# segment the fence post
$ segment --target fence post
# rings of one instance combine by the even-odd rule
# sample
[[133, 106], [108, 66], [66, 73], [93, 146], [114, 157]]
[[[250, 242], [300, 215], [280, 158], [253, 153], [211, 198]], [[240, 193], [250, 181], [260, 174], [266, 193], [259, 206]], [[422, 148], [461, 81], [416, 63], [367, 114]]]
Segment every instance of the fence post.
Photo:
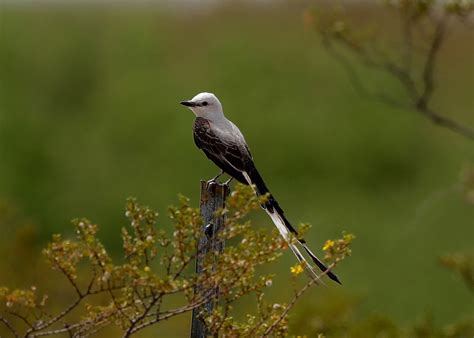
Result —
[[[225, 206], [225, 200], [229, 193], [229, 186], [216, 182], [209, 183], [205, 181], [201, 181], [200, 209], [203, 220], [203, 224], [201, 236], [198, 245], [197, 249], [199, 253], [196, 260], [196, 273], [200, 274], [202, 270], [204, 259], [207, 254], [216, 255], [223, 250], [224, 244], [223, 240], [218, 240], [215, 236], [219, 229], [224, 223], [225, 217], [215, 217], [215, 212]], [[214, 301], [211, 300], [200, 307], [193, 310], [192, 315], [191, 338], [206, 338], [208, 335], [204, 321], [200, 318], [199, 313], [203, 311], [210, 313], [213, 309], [217, 299]], [[203, 292], [207, 288], [198, 285], [195, 289], [195, 295]], [[216, 287], [215, 292], [219, 292]]]

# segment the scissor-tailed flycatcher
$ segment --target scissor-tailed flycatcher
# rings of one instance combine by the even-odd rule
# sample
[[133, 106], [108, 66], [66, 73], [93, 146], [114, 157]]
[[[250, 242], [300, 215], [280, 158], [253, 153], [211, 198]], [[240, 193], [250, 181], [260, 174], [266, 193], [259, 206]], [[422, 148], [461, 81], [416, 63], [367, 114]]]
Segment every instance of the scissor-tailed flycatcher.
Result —
[[[214, 178], [213, 181], [225, 172], [233, 178], [246, 185], [254, 186], [257, 194], [261, 196], [269, 194], [268, 199], [262, 206], [278, 229], [299, 261], [317, 277], [317, 275], [301, 253], [299, 249], [291, 238], [292, 233], [298, 242], [322, 271], [326, 271], [327, 267], [316, 257], [308, 247], [304, 239], [299, 238], [296, 230], [287, 219], [278, 203], [270, 193], [254, 164], [253, 159], [246, 142], [240, 130], [228, 119], [224, 115], [221, 103], [215, 95], [210, 93], [200, 93], [190, 100], [181, 102], [182, 105], [189, 107], [196, 116], [193, 130], [195, 143], [206, 155], [210, 159], [221, 169], [221, 173]], [[331, 271], [327, 271], [327, 276], [340, 284], [339, 279]]]

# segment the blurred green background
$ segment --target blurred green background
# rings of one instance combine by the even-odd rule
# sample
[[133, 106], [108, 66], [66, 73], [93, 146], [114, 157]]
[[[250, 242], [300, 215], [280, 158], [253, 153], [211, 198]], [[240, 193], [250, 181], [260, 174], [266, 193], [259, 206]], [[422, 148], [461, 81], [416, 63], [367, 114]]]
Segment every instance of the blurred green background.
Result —
[[[36, 4], [32, 2], [2, 3], [0, 21], [0, 196], [5, 210], [15, 209], [30, 225], [34, 240], [23, 241], [24, 249], [36, 254], [53, 233], [71, 233], [69, 219], [85, 216], [100, 224], [102, 237], [111, 250], [120, 250], [120, 227], [125, 226], [123, 204], [130, 195], [160, 211], [163, 227], [169, 224], [165, 217], [167, 205], [174, 203], [179, 192], [190, 197], [197, 206], [200, 179], [213, 177], [218, 171], [195, 147], [192, 138], [193, 114], [177, 103], [202, 91], [213, 91], [222, 101], [227, 116], [243, 130], [262, 175], [293, 222], [310, 222], [313, 226], [307, 239], [319, 253], [324, 240], [347, 230], [357, 235], [352, 257], [336, 270], [345, 285], [314, 290], [297, 306], [295, 316], [312, 316], [308, 308], [318, 303], [351, 295], [361, 296], [361, 314], [384, 314], [403, 324], [412, 322], [429, 312], [439, 326], [474, 312], [473, 294], [453, 275], [437, 264], [439, 254], [474, 248], [474, 208], [462, 199], [461, 172], [474, 161], [474, 143], [448, 131], [411, 112], [396, 109], [357, 94], [340, 65], [326, 53], [315, 32], [303, 26], [303, 12], [309, 6], [291, 1], [272, 4], [242, 2], [153, 5], [143, 3], [133, 5], [49, 3]], [[474, 126], [474, 33], [462, 25], [453, 27], [440, 55], [434, 104], [443, 113]], [[1, 259], [0, 285], [25, 287], [44, 277], [28, 269], [28, 256], [8, 255]], [[402, 97], [402, 89], [382, 75], [359, 68], [363, 81]], [[1, 245], [6, 253], [14, 238], [22, 238], [26, 231], [12, 222], [3, 222]], [[189, 317], [183, 316], [156, 330], [167, 336], [184, 336], [188, 331]], [[283, 278], [274, 282], [275, 295], [288, 298], [292, 290]], [[287, 252], [275, 271], [287, 273], [295, 258]], [[376, 22], [377, 12], [354, 6], [354, 14]], [[263, 213], [255, 218], [260, 225], [273, 226]], [[395, 30], [396, 19], [384, 23]]]

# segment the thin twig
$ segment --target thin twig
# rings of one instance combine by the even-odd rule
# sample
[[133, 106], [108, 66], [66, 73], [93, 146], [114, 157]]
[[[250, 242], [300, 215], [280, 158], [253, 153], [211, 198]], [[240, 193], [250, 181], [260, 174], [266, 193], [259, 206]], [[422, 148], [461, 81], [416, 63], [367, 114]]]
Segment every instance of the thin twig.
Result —
[[43, 330], [47, 328], [60, 320], [68, 314], [74, 309], [77, 307], [84, 297], [79, 297], [64, 310], [54, 317], [48, 321], [41, 325], [36, 326], [31, 329], [27, 331], [26, 336], [30, 336], [30, 334], [35, 332], [38, 331]]
[[19, 335], [7, 319], [1, 316], [0, 315], [0, 320], [8, 329], [14, 336], [18, 338], [20, 337]]
[[168, 319], [172, 317], [192, 310], [204, 304], [209, 301], [209, 296], [213, 296], [213, 289], [206, 297], [202, 297], [200, 300], [190, 304], [188, 304], [179, 308], [167, 311], [161, 314], [157, 314], [155, 319], [149, 321], [137, 326], [132, 330], [131, 334], [132, 334], [144, 328], [154, 324], [160, 321]]
[[60, 270], [66, 277], [75, 290], [79, 297], [80, 298], [82, 297], [82, 293], [79, 288], [74, 279], [61, 265], [62, 264], [57, 264], [57, 265]]
[[336, 265], [335, 263], [331, 263], [326, 270], [319, 274], [317, 278], [312, 278], [307, 282], [303, 288], [296, 292], [294, 296], [290, 302], [285, 308], [283, 312], [273, 324], [267, 328], [262, 337], [267, 337], [280, 322], [285, 318], [286, 318], [289, 312], [293, 307], [296, 303], [299, 298], [313, 285], [318, 283], [322, 277], [328, 274]]
[[471, 128], [463, 124], [451, 119], [444, 115], [438, 113], [427, 107], [418, 107], [416, 110], [424, 116], [428, 118], [434, 123], [440, 126], [446, 127], [452, 131], [462, 135], [469, 139], [474, 140], [474, 129]]
[[417, 106], [422, 107], [427, 105], [427, 103], [431, 97], [434, 89], [434, 70], [436, 58], [440, 49], [443, 39], [445, 32], [445, 24], [446, 18], [443, 18], [437, 23], [433, 38], [431, 43], [429, 49], [422, 73], [423, 83], [424, 87], [422, 93], [419, 97], [417, 102]]
[[159, 295], [154, 297], [152, 301], [145, 309], [141, 315], [134, 319], [133, 319], [131, 324], [124, 334], [123, 337], [124, 338], [130, 337], [138, 323], [139, 323], [145, 318], [146, 318], [148, 314], [155, 304], [160, 301], [164, 294], [162, 291]]
[[276, 321], [266, 329], [262, 337], [268, 337], [269, 335], [282, 320], [287, 317], [288, 314], [291, 309], [295, 305], [297, 301], [313, 284], [317, 283], [317, 279], [312, 277], [300, 291], [295, 294], [291, 301], [285, 308], [281, 315], [280, 315]]
[[12, 311], [8, 311], [9, 314], [18, 318], [22, 321], [30, 328], [32, 327], [32, 325], [26, 317], [16, 312]]
[[389, 105], [396, 107], [400, 109], [408, 109], [412, 107], [408, 104], [400, 101], [394, 98], [389, 96], [385, 93], [379, 91], [373, 92], [365, 87], [355, 69], [348, 59], [342, 54], [337, 51], [331, 43], [328, 38], [323, 38], [323, 45], [327, 51], [333, 58], [335, 60], [341, 64], [353, 86], [360, 96], [371, 98], [375, 97], [381, 101]]
[[132, 323], [133, 322], [130, 316], [129, 316], [124, 312], [122, 308], [119, 304], [113, 292], [111, 287], [110, 280], [107, 281], [109, 294], [110, 295], [115, 307], [120, 314], [124, 317], [127, 318], [130, 323]]

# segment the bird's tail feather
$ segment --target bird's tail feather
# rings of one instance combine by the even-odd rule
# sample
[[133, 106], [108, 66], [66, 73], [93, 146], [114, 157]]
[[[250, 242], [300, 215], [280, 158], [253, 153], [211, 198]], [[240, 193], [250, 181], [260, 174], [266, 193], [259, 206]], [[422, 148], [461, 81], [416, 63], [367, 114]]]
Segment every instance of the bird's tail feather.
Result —
[[313, 277], [320, 281], [320, 277], [314, 270], [312, 266], [307, 261], [297, 246], [292, 240], [289, 230], [286, 227], [280, 216], [275, 211], [271, 211], [267, 208], [264, 209], [270, 217], [281, 235], [287, 242], [289, 247], [294, 254], [298, 260], [300, 264], [301, 264], [305, 267], [306, 271], [310, 272]]
[[[311, 265], [306, 260], [292, 240], [291, 236], [292, 234], [321, 271], [325, 272], [329, 278], [338, 283], [342, 284], [336, 275], [330, 271], [328, 269], [313, 253], [309, 248], [305, 240], [298, 237], [298, 234], [296, 230], [285, 217], [283, 211], [274, 197], [270, 194], [266, 202], [262, 206], [262, 207], [270, 217], [284, 239], [287, 241], [290, 248], [300, 262], [319, 280], [319, 276], [313, 269]], [[244, 171], [243, 175], [250, 186], [253, 186], [259, 196], [262, 196], [270, 192], [269, 191], [257, 170], [253, 167], [248, 172]]]

